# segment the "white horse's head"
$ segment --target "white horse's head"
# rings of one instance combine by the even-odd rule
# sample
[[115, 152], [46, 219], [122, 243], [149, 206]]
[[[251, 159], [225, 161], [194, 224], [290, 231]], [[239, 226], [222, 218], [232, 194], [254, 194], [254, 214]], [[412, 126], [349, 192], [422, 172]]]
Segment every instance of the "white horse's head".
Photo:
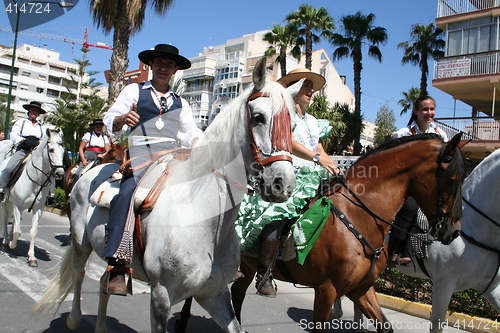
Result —
[[[253, 73], [253, 86], [243, 92], [226, 106], [208, 127], [196, 145], [191, 155], [192, 172], [202, 174], [224, 169], [223, 172], [241, 184], [246, 183], [249, 174], [255, 179], [254, 189], [259, 192], [264, 200], [271, 202], [282, 202], [288, 199], [295, 185], [295, 175], [291, 160], [293, 115], [295, 105], [290, 91], [294, 91], [294, 86], [289, 91], [277, 82], [265, 83], [266, 67], [265, 59], [261, 59], [257, 64]], [[246, 174], [231, 176], [237, 174], [236, 169], [231, 167], [244, 164]], [[243, 159], [241, 163], [234, 163], [239, 157]]]
[[50, 167], [50, 171], [54, 176], [55, 179], [60, 180], [64, 177], [65, 172], [63, 166], [63, 162], [64, 158], [65, 150], [63, 139], [59, 132], [52, 131], [47, 128], [46, 137], [42, 141], [38, 147], [42, 155], [48, 157], [48, 163]]
[[295, 118], [291, 115], [294, 109], [293, 99], [290, 90], [297, 94], [296, 84], [288, 90], [277, 83], [270, 83], [266, 85], [266, 59], [262, 58], [256, 65], [253, 74], [254, 87], [247, 99], [246, 106], [248, 114], [247, 118], [250, 150], [252, 162], [246, 168], [257, 182], [262, 199], [272, 202], [282, 202], [288, 199], [295, 185], [295, 173], [291, 162], [292, 142], [292, 125]]

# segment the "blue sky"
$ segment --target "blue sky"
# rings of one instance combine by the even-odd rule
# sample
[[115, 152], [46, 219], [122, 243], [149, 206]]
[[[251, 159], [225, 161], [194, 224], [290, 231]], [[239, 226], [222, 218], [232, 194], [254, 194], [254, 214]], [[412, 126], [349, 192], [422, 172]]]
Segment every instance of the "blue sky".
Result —
[[[137, 54], [160, 43], [169, 43], [178, 47], [182, 55], [189, 57], [195, 56], [202, 52], [204, 47], [223, 44], [228, 40], [250, 33], [271, 28], [273, 24], [283, 24], [285, 16], [294, 11], [303, 3], [309, 3], [316, 7], [326, 7], [338, 26], [343, 15], [348, 15], [360, 11], [364, 14], [375, 13], [375, 25], [386, 28], [388, 33], [388, 42], [380, 47], [382, 54], [381, 63], [364, 55], [361, 83], [362, 93], [362, 113], [368, 121], [375, 122], [376, 114], [380, 107], [386, 103], [393, 109], [396, 117], [396, 127], [400, 128], [406, 125], [410, 114], [399, 115], [401, 108], [397, 103], [403, 96], [402, 91], [408, 91], [412, 86], [419, 87], [420, 71], [416, 66], [400, 64], [404, 51], [396, 48], [398, 43], [410, 40], [409, 32], [412, 24], [428, 24], [435, 21], [437, 10], [437, 0], [421, 0], [417, 1], [405, 0], [313, 0], [307, 1], [289, 0], [283, 1], [261, 0], [246, 1], [214, 0], [176, 0], [173, 6], [164, 17], [159, 17], [148, 10], [143, 29], [131, 38], [129, 48], [129, 70], [138, 68]], [[72, 38], [83, 39], [84, 27], [89, 29], [89, 43], [103, 42], [112, 45], [112, 34], [106, 35], [101, 31], [96, 29], [92, 21], [88, 6], [88, 0], [81, 0], [75, 8], [57, 19], [35, 27], [29, 30], [37, 32]], [[470, 116], [471, 112], [469, 106], [458, 101], [454, 112], [454, 98], [433, 87], [429, 78], [429, 94], [437, 100], [437, 117]], [[27, 43], [56, 50], [61, 53], [61, 60], [71, 61], [82, 56], [78, 45], [26, 36], [19, 33], [18, 44]], [[112, 51], [92, 47], [87, 59], [93, 64], [89, 69], [102, 72], [108, 68]], [[353, 92], [353, 76], [352, 61], [347, 59], [333, 62], [339, 74], [347, 76], [347, 84]], [[13, 41], [13, 33], [0, 31], [0, 44], [11, 46]], [[317, 44], [313, 48], [324, 48], [331, 57], [334, 49], [328, 42]], [[0, 25], [10, 27], [6, 13], [0, 12]], [[99, 82], [105, 82], [104, 75], [101, 73], [95, 76]]]

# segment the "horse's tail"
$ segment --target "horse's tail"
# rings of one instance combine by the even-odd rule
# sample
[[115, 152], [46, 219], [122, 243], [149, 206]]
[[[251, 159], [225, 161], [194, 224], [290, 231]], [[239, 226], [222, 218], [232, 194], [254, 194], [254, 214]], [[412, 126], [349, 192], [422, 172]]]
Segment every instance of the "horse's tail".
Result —
[[56, 266], [58, 270], [57, 274], [52, 278], [50, 283], [44, 291], [44, 294], [40, 300], [30, 311], [32, 313], [56, 313], [67, 296], [74, 288], [73, 277], [73, 257], [76, 253], [74, 242], [71, 242], [68, 249], [60, 263]]

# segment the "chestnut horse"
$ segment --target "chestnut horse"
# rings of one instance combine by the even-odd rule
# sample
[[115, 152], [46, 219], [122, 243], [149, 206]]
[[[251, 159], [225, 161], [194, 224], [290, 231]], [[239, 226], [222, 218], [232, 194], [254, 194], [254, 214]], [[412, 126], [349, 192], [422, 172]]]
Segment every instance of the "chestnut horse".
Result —
[[[386, 265], [387, 255], [384, 240], [397, 213], [408, 196], [415, 198], [422, 210], [429, 218], [432, 236], [445, 243], [450, 243], [458, 234], [459, 228], [455, 223], [461, 215], [460, 189], [465, 173], [463, 158], [459, 146], [461, 134], [456, 135], [450, 142], [444, 143], [436, 134], [424, 134], [393, 140], [363, 156], [351, 166], [344, 181], [330, 183], [318, 198], [325, 196], [333, 202], [331, 212], [325, 225], [303, 265], [298, 264], [295, 259], [284, 262], [287, 273], [277, 268], [273, 272], [274, 278], [313, 287], [315, 291], [313, 332], [324, 332], [328, 324], [333, 303], [346, 294], [362, 312], [376, 323], [377, 332], [393, 332], [390, 323], [383, 313], [371, 285]], [[256, 271], [257, 261], [254, 257], [242, 253], [241, 270], [245, 277], [235, 282], [231, 288], [234, 308], [241, 323], [241, 310], [246, 290], [252, 281]]]
[[[310, 323], [314, 332], [323, 332], [333, 324], [329, 320], [333, 303], [345, 294], [375, 323], [378, 332], [393, 332], [390, 323], [381, 310], [372, 285], [375, 279], [386, 266], [387, 255], [384, 240], [397, 213], [408, 196], [414, 197], [430, 221], [432, 235], [441, 242], [448, 244], [460, 233], [457, 221], [461, 214], [460, 190], [465, 173], [463, 158], [459, 146], [461, 134], [456, 135], [449, 143], [444, 143], [440, 137], [434, 134], [422, 134], [393, 140], [359, 158], [349, 169], [345, 179], [331, 182], [325, 186], [322, 194], [312, 200], [311, 204], [324, 196], [334, 202], [327, 222], [302, 266], [295, 258], [275, 267], [273, 277], [280, 280], [312, 287], [315, 291], [314, 308], [314, 323]], [[241, 324], [241, 310], [247, 288], [252, 282], [256, 272], [257, 259], [253, 256], [243, 252], [240, 267], [244, 277], [234, 282], [231, 289], [233, 304], [237, 317]], [[181, 319], [176, 322], [176, 332], [184, 332], [191, 300], [187, 300], [181, 314]]]

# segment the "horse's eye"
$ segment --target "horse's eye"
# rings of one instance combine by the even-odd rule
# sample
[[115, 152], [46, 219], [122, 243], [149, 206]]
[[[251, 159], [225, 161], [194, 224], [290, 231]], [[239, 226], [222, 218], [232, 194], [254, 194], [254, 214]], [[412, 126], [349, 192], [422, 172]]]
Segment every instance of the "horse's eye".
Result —
[[264, 115], [260, 113], [256, 113], [255, 115], [254, 113], [254, 119], [255, 123], [260, 124], [264, 124], [266, 121], [266, 119]]
[[53, 153], [55, 151], [54, 148], [50, 148], [49, 151], [49, 153]]

